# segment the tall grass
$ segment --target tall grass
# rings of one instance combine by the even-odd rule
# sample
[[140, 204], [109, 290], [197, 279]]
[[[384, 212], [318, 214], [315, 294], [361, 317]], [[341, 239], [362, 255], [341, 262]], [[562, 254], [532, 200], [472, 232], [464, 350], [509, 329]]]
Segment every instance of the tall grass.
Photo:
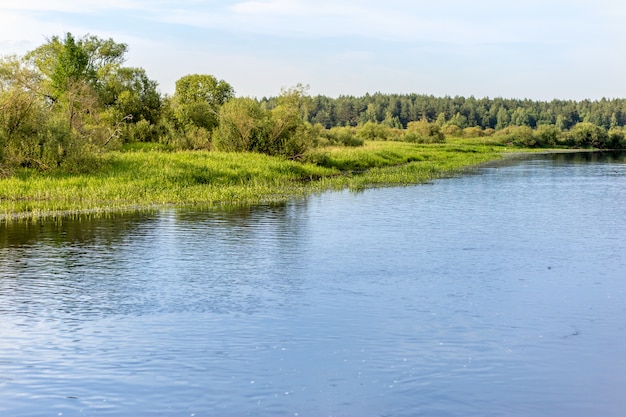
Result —
[[479, 141], [465, 142], [460, 141], [442, 144], [415, 144], [403, 142], [378, 142], [367, 142], [363, 148], [344, 148], [340, 147], [321, 150], [310, 158], [322, 166], [338, 169], [343, 172], [343, 176], [330, 178], [325, 182], [333, 188], [344, 187], [355, 189], [379, 186], [404, 185], [423, 183], [434, 179], [458, 174], [467, 169], [487, 162], [500, 159], [504, 153], [509, 152], [507, 148], [485, 144]]
[[367, 142], [365, 146], [358, 148], [321, 148], [308, 155], [306, 164], [254, 153], [233, 153], [201, 151], [170, 152], [163, 150], [143, 149], [105, 154], [96, 171], [86, 174], [71, 174], [60, 172], [41, 173], [34, 170], [17, 170], [11, 177], [0, 179], [0, 219], [7, 221], [11, 219], [51, 217], [75, 214], [135, 210], [173, 205], [200, 205], [207, 206], [239, 204], [248, 205], [281, 201], [327, 189], [350, 188], [355, 189], [376, 186], [413, 184], [456, 173], [468, 167], [499, 158], [504, 148], [477, 143], [422, 145], [399, 142]]

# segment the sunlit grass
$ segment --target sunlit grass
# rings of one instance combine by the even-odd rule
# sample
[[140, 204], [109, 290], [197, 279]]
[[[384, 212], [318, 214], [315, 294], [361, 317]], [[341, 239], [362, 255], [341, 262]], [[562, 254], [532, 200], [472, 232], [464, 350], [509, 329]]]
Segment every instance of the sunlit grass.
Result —
[[308, 160], [316, 163], [301, 163], [253, 153], [229, 153], [198, 151], [172, 152], [151, 149], [109, 153], [105, 156], [97, 172], [86, 174], [69, 174], [61, 172], [42, 173], [31, 170], [16, 171], [11, 177], [0, 179], [0, 219], [52, 217], [72, 214], [135, 210], [167, 206], [199, 205], [206, 206], [239, 204], [249, 205], [282, 201], [322, 190], [345, 188], [359, 189], [376, 186], [415, 184], [458, 173], [469, 167], [500, 158], [508, 149], [478, 142], [452, 141], [444, 144], [421, 145], [398, 142], [368, 142], [365, 146], [356, 148], [322, 148], [313, 151]]

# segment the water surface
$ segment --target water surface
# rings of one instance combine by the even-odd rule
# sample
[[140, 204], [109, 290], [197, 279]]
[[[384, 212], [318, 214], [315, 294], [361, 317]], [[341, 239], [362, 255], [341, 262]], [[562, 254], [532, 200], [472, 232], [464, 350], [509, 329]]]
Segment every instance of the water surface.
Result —
[[427, 185], [351, 192], [331, 192], [277, 206], [214, 211], [166, 211], [114, 217], [0, 226], [0, 415], [21, 416], [459, 416], [622, 416], [626, 406], [626, 261], [626, 158], [622, 155], [547, 155]]

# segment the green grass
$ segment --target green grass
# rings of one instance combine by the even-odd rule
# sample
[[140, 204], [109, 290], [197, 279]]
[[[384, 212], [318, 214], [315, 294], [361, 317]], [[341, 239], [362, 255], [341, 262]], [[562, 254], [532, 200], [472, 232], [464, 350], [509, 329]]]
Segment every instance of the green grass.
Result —
[[39, 172], [32, 170], [16, 171], [11, 177], [0, 179], [0, 220], [23, 219], [136, 210], [173, 206], [253, 205], [281, 201], [319, 191], [344, 188], [359, 189], [378, 186], [414, 184], [456, 174], [469, 167], [500, 158], [505, 148], [473, 142], [454, 141], [445, 144], [433, 145], [420, 145], [398, 142], [370, 142], [360, 148], [321, 148], [311, 153], [309, 160], [317, 163], [301, 163], [253, 153], [229, 153], [198, 151], [170, 152], [166, 150], [149, 148], [137, 148], [105, 155], [97, 171], [89, 174], [69, 174], [61, 172]]

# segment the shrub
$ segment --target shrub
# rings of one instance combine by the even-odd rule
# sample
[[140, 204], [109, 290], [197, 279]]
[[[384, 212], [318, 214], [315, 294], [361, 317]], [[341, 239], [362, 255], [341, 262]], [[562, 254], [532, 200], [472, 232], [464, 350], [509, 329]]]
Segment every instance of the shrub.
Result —
[[608, 141], [607, 146], [612, 149], [626, 149], [626, 136], [624, 130], [624, 128], [620, 127], [614, 127], [609, 130], [608, 135]]
[[586, 122], [579, 122], [566, 134], [566, 142], [569, 146], [576, 147], [584, 147], [607, 148], [609, 136], [606, 130], [602, 127]]
[[494, 137], [498, 139], [500, 143], [522, 147], [533, 147], [537, 145], [537, 141], [531, 128], [527, 126], [510, 126], [496, 132]]
[[476, 138], [485, 136], [485, 134], [482, 128], [478, 126], [474, 126], [472, 127], [468, 127], [463, 129], [463, 137], [470, 138]]
[[357, 136], [354, 128], [348, 127], [335, 127], [323, 133], [323, 137], [324, 137], [328, 140], [330, 144], [335, 145], [339, 145], [351, 147], [356, 147], [364, 145], [364, 139]]
[[441, 143], [445, 141], [445, 137], [441, 130], [439, 125], [422, 120], [420, 121], [409, 122], [407, 126], [407, 131], [404, 136], [403, 140], [408, 142], [421, 143]]
[[220, 110], [220, 122], [218, 127], [214, 133], [214, 145], [215, 149], [225, 151], [247, 151], [252, 150], [259, 138], [263, 133], [267, 117], [266, 113], [255, 100], [248, 98], [236, 98], [230, 100], [223, 105]]
[[388, 140], [391, 133], [391, 127], [369, 121], [357, 129], [356, 136], [361, 139], [366, 140]]
[[540, 125], [534, 133], [534, 136], [537, 146], [553, 146], [558, 144], [561, 135], [561, 131], [554, 125]]
[[442, 127], [442, 133], [446, 136], [453, 136], [457, 137], [462, 136], [462, 130], [459, 126], [450, 124], [447, 124]]

